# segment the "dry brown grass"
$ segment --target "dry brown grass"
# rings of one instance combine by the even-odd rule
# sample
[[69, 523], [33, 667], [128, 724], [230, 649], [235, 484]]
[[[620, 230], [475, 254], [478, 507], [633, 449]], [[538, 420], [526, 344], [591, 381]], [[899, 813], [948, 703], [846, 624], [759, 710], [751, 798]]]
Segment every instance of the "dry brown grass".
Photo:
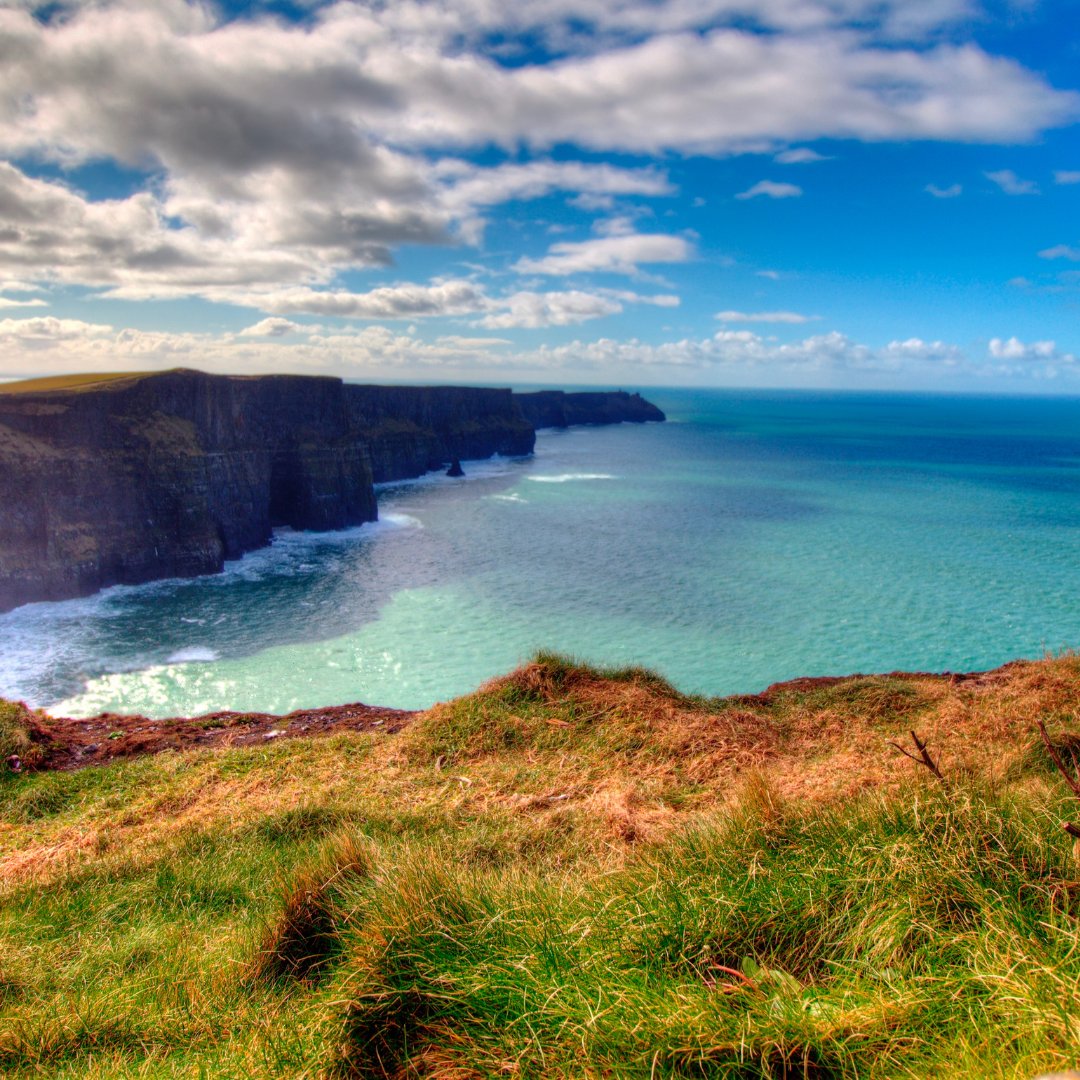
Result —
[[1042, 757], [1034, 724], [1042, 716], [1053, 733], [1080, 724], [1080, 660], [1069, 656], [1015, 664], [977, 676], [902, 675], [790, 684], [757, 696], [715, 700], [688, 699], [646, 672], [612, 678], [583, 667], [540, 660], [492, 682], [470, 697], [434, 707], [397, 735], [343, 732], [324, 741], [296, 739], [287, 746], [198, 750], [158, 755], [149, 784], [133, 783], [122, 799], [88, 796], [73, 810], [46, 820], [0, 823], [0, 882], [50, 881], [82, 862], [153, 858], [187, 836], [245, 830], [268, 815], [316, 802], [385, 808], [435, 821], [479, 820], [517, 845], [537, 844], [552, 830], [576, 835], [579, 856], [618, 866], [633, 846], [653, 840], [744, 799], [748, 784], [761, 784], [778, 800], [833, 802], [870, 790], [893, 791], [924, 772], [888, 745], [916, 729], [946, 775], [1014, 779]]
[[0, 394], [12, 394], [39, 393], [55, 391], [77, 391], [93, 389], [108, 384], [125, 380], [137, 380], [153, 374], [155, 372], [126, 372], [122, 373], [92, 373], [60, 375], [22, 380], [0, 384]]

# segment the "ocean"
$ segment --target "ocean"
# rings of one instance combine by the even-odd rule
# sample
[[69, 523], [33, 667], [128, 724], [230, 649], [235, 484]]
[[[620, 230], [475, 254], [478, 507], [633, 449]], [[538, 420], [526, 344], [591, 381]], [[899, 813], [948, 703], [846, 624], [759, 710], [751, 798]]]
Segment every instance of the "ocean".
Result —
[[899, 670], [973, 670], [1080, 646], [1080, 399], [651, 389], [645, 395], [668, 413], [669, 423], [540, 432], [534, 457], [465, 463], [465, 479], [434, 476], [381, 488], [379, 523], [335, 534], [278, 533], [272, 546], [230, 564], [222, 575], [113, 589], [82, 600], [29, 605], [0, 616], [0, 694], [75, 717], [107, 710], [161, 717], [223, 709], [276, 712], [353, 701], [415, 709], [464, 693], [547, 648], [603, 665], [647, 665], [687, 692], [715, 695], [750, 692], [791, 677]]

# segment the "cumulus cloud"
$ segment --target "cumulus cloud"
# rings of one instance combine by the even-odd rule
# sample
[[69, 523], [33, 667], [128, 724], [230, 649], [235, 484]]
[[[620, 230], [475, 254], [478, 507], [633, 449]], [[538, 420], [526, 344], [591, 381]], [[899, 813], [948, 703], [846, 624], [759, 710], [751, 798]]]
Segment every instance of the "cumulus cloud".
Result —
[[591, 291], [517, 291], [493, 296], [477, 283], [462, 278], [428, 284], [406, 283], [360, 292], [299, 288], [250, 294], [230, 293], [231, 302], [277, 313], [240, 332], [243, 337], [278, 337], [289, 333], [314, 331], [281, 316], [288, 314], [311, 314], [363, 320], [404, 320], [481, 315], [473, 324], [490, 328], [535, 328], [571, 325], [622, 312], [626, 303], [671, 307], [679, 305], [679, 297], [669, 294], [642, 294], [628, 290], [602, 289]]
[[926, 185], [924, 190], [935, 198], [942, 199], [949, 199], [957, 197], [962, 194], [963, 188], [961, 184], [955, 183], [947, 187], [942, 188], [932, 183]]
[[804, 164], [830, 160], [830, 158], [806, 147], [787, 149], [775, 155], [774, 160], [781, 164]]
[[1080, 171], [1064, 170], [1058, 170], [1054, 172], [1054, 183], [1060, 185], [1071, 185], [1080, 183]]
[[[92, 3], [45, 22], [15, 10], [3, 11], [0, 38], [7, 42], [0, 84], [18, 94], [0, 133], [15, 153], [37, 150], [73, 161], [101, 155], [135, 165], [150, 160], [221, 191], [241, 175], [280, 166], [326, 187], [355, 172], [375, 187], [398, 187], [395, 163], [379, 158], [370, 140], [410, 146], [571, 143], [596, 149], [730, 151], [824, 136], [873, 139], [945, 138], [995, 142], [1025, 137], [1076, 115], [1077, 100], [1013, 61], [992, 56], [975, 46], [881, 47], [880, 40], [906, 9], [922, 8], [926, 23], [940, 22], [941, 4], [818, 3], [596, 2], [585, 6], [550, 0], [496, 6], [474, 0], [446, 0], [442, 4], [330, 4], [317, 8], [303, 26], [259, 18], [225, 22], [205, 5]], [[596, 28], [550, 62], [503, 66], [482, 51], [491, 34], [531, 34], [561, 19]], [[746, 17], [783, 32], [761, 34], [737, 28]], [[632, 41], [606, 35], [604, 29], [639, 27]]]
[[[335, 289], [343, 271], [389, 266], [400, 245], [480, 243], [489, 207], [559, 192], [611, 209], [616, 198], [658, 198], [674, 192], [664, 171], [569, 159], [478, 164], [461, 160], [462, 152], [558, 148], [560, 159], [593, 154], [776, 152], [781, 165], [819, 160], [817, 152], [790, 144], [818, 139], [1007, 141], [1027, 138], [1080, 116], [1080, 94], [1054, 89], [1041, 75], [974, 45], [950, 45], [940, 30], [967, 11], [969, 0], [671, 0], [551, 0], [304, 4], [308, 17], [296, 24], [258, 13], [229, 19], [225, 7], [185, 0], [8, 1], [0, 4], [0, 152], [15, 160], [60, 164], [72, 183], [35, 179], [11, 164], [0, 167], [0, 276], [96, 287], [125, 300], [196, 295], [220, 301], [264, 296], [271, 316], [321, 308], [368, 318], [385, 303], [391, 316], [409, 300]], [[641, 264], [686, 261], [693, 252], [684, 237], [605, 236], [518, 263], [532, 273], [635, 272]], [[127, 198], [94, 199], [77, 190], [80, 165], [115, 162], [143, 181]], [[485, 309], [416, 294], [417, 310], [492, 311]], [[764, 181], [740, 197], [801, 195], [794, 186]], [[489, 44], [529, 44], [507, 64]]]
[[576, 291], [541, 293], [522, 291], [509, 298], [503, 311], [488, 315], [478, 321], [477, 325], [494, 328], [566, 326], [621, 312], [624, 306], [617, 300], [599, 295]]
[[773, 382], [831, 386], [839, 375], [851, 385], [934, 385], [955, 377], [1050, 378], [1080, 373], [1075, 357], [1048, 341], [1026, 343], [1014, 338], [991, 340], [985, 358], [973, 358], [957, 345], [914, 337], [874, 347], [834, 331], [783, 344], [745, 329], [721, 329], [711, 336], [655, 342], [604, 337], [522, 350], [501, 337], [442, 335], [428, 341], [411, 329], [398, 332], [381, 325], [336, 331], [312, 326], [299, 338], [229, 334], [151, 332], [45, 317], [0, 320], [0, 377], [81, 370], [153, 370], [186, 364], [214, 371], [303, 371], [371, 379], [395, 371], [431, 378], [476, 371], [478, 363], [491, 378], [539, 379], [572, 372], [583, 381], [617, 382], [627, 377], [664, 383], [677, 373], [693, 380], [751, 385]]
[[1013, 170], [1006, 169], [993, 172], [987, 172], [983, 174], [994, 183], [1005, 193], [1009, 195], [1036, 195], [1040, 193], [1039, 185], [1033, 180], [1020, 178]]
[[339, 290], [319, 290], [308, 288], [298, 288], [236, 297], [238, 302], [280, 315], [303, 313], [369, 319], [408, 319], [424, 317], [468, 314], [484, 308], [488, 299], [479, 286], [467, 280], [455, 279], [428, 285], [410, 283], [381, 287], [362, 293]]
[[940, 342], [927, 342], [917, 338], [893, 342], [882, 348], [873, 348], [834, 331], [783, 345], [747, 330], [720, 330], [711, 337], [652, 344], [637, 340], [621, 341], [605, 338], [590, 342], [576, 341], [566, 345], [543, 347], [525, 355], [537, 366], [590, 372], [637, 370], [644, 372], [667, 368], [710, 373], [718, 377], [785, 378], [808, 381], [839, 372], [876, 377], [909, 374], [915, 370], [931, 381], [966, 364], [964, 354], [959, 348]]
[[7, 345], [53, 345], [64, 342], [83, 340], [100, 339], [114, 332], [114, 328], [106, 324], [96, 324], [74, 319], [63, 319], [52, 316], [41, 316], [29, 318], [0, 318], [0, 341]]
[[239, 336], [248, 337], [277, 338], [296, 333], [309, 332], [310, 328], [281, 317], [269, 317], [240, 331]]
[[995, 338], [991, 339], [988, 345], [989, 355], [996, 360], [1030, 363], [1035, 362], [1043, 363], [1052, 362], [1056, 364], [1075, 364], [1075, 355], [1059, 350], [1055, 342], [1051, 340], [1036, 341], [1026, 343], [1014, 336], [1007, 339]]
[[798, 197], [803, 194], [803, 189], [794, 184], [764, 180], [756, 183], [746, 190], [736, 195], [736, 199], [745, 200], [763, 196], [774, 199], [780, 199]]
[[517, 272], [559, 276], [589, 272], [606, 272], [633, 276], [637, 274], [641, 265], [650, 264], [687, 262], [693, 255], [693, 246], [686, 238], [671, 235], [630, 233], [605, 236], [579, 242], [563, 242], [552, 245], [547, 255], [538, 259], [522, 258], [514, 265]]
[[18, 299], [7, 297], [0, 295], [0, 308], [31, 308], [48, 306], [46, 301], [40, 298], [24, 299]]
[[789, 311], [768, 311], [747, 313], [735, 310], [725, 310], [716, 314], [716, 319], [725, 322], [756, 323], [800, 324], [821, 319], [816, 315], [806, 315]]
[[1080, 248], [1078, 248], [1063, 244], [1059, 244], [1038, 252], [1039, 257], [1045, 259], [1050, 260], [1063, 259], [1071, 261], [1080, 261]]
[[600, 290], [592, 292], [572, 290], [543, 292], [522, 291], [491, 301], [493, 311], [475, 323], [491, 329], [505, 328], [536, 328], [572, 325], [622, 312], [626, 303], [639, 303], [662, 307], [678, 307], [679, 297], [668, 294], [641, 295], [635, 292], [623, 290]]

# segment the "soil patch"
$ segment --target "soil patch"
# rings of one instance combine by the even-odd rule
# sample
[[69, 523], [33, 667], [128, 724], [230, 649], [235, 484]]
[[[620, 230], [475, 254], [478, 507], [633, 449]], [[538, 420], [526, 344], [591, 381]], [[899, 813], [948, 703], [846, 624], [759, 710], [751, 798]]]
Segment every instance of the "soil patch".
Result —
[[33, 715], [30, 719], [30, 738], [44, 749], [44, 759], [35, 767], [39, 770], [72, 770], [125, 758], [168, 750], [255, 745], [278, 739], [325, 736], [342, 731], [398, 732], [414, 717], [414, 712], [356, 703], [296, 711], [283, 715], [221, 711], [192, 718], [151, 719], [143, 716], [108, 713], [85, 719]]

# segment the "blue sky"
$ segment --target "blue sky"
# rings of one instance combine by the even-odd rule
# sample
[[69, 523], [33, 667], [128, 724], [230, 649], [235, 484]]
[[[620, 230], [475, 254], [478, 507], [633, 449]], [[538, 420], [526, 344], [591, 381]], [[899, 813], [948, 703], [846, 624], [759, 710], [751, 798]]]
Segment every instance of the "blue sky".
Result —
[[196, 4], [181, 0], [50, 3], [0, 1], [0, 377], [181, 366], [236, 372], [299, 371], [371, 380], [829, 387], [1080, 393], [1080, 45], [1076, 4], [1022, 0], [667, 0], [428, 0], [424, 2]]

